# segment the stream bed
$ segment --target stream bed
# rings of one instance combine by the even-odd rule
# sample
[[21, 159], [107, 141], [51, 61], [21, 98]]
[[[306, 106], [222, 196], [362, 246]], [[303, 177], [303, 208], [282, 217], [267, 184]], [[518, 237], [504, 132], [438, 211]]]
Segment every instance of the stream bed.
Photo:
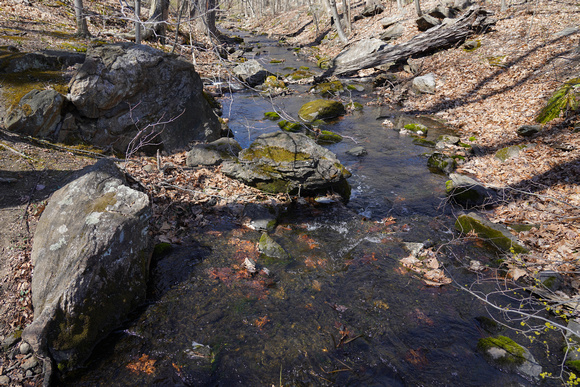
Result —
[[[386, 119], [425, 123], [430, 128], [428, 140], [450, 132], [445, 126], [429, 118], [404, 117], [380, 107], [365, 106], [362, 112], [354, 112], [327, 126], [345, 139], [328, 147], [351, 172], [352, 197], [348, 204], [298, 201], [280, 210], [278, 225], [269, 235], [288, 252], [288, 259], [267, 259], [255, 249], [261, 233], [242, 226], [236, 217], [216, 217], [210, 226], [193, 231], [189, 238], [157, 259], [152, 272], [151, 302], [140, 310], [131, 322], [100, 344], [87, 369], [66, 382], [70, 385], [130, 385], [303, 386], [318, 385], [411, 386], [424, 385], [433, 386], [530, 385], [530, 380], [489, 364], [477, 349], [478, 340], [491, 334], [482, 323], [488, 315], [484, 306], [456, 285], [473, 283], [478, 278], [451, 257], [442, 262], [456, 283], [439, 287], [427, 286], [418, 276], [400, 266], [399, 260], [410, 254], [405, 242], [417, 242], [438, 246], [453, 240], [453, 209], [443, 203], [446, 176], [430, 173], [425, 154], [429, 149], [413, 144], [412, 138], [380, 125]], [[289, 86], [298, 92], [268, 100], [249, 90], [227, 95], [221, 101], [230, 126], [242, 147], [246, 147], [259, 135], [279, 129], [275, 122], [264, 119], [264, 112], [277, 110], [294, 117], [302, 104], [320, 97], [307, 92], [308, 86]], [[284, 72], [283, 67], [313, 66], [265, 37], [245, 37], [262, 48], [259, 58], [270, 71]], [[475, 245], [466, 244], [454, 248], [456, 255], [470, 256], [488, 265], [495, 255]], [[365, 104], [373, 98], [369, 85], [362, 85], [361, 91], [344, 92], [341, 98]], [[544, 359], [546, 347], [540, 345], [528, 347], [535, 357], [555, 367], [558, 359]], [[255, 260], [262, 271], [250, 276], [241, 266], [247, 256]], [[357, 145], [363, 145], [369, 153], [362, 157], [350, 156], [345, 152]], [[285, 60], [280, 64], [269, 64], [270, 59]], [[502, 334], [516, 337], [507, 329]]]

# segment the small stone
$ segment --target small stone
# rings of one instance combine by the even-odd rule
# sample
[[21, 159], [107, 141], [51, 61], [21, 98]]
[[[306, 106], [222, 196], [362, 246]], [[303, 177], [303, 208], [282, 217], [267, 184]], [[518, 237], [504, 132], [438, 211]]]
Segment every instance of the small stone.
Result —
[[537, 133], [542, 129], [542, 125], [521, 125], [517, 130], [517, 134], [524, 137], [528, 137], [532, 136]]
[[0, 378], [0, 386], [2, 386], [9, 385], [11, 380], [10, 379], [9, 377], [5, 375], [1, 375]]
[[38, 360], [36, 359], [37, 358], [33, 356], [28, 359], [22, 364], [21, 368], [25, 370], [29, 370], [37, 366], [38, 364]]
[[21, 354], [25, 355], [29, 353], [31, 349], [31, 347], [28, 343], [24, 342], [20, 345], [19, 349]]
[[243, 264], [245, 264], [244, 265], [248, 271], [248, 272], [253, 274], [254, 273], [257, 271], [256, 267], [256, 263], [251, 259], [247, 257], [246, 257]]
[[2, 348], [6, 350], [7, 349], [20, 340], [21, 335], [21, 331], [15, 331], [7, 336], [2, 342]]
[[31, 370], [27, 370], [25, 374], [27, 378], [29, 378], [33, 376], [34, 374], [35, 373]]
[[150, 164], [146, 165], [143, 169], [147, 172], [150, 173], [154, 171], [155, 171], [156, 167], [154, 165]]

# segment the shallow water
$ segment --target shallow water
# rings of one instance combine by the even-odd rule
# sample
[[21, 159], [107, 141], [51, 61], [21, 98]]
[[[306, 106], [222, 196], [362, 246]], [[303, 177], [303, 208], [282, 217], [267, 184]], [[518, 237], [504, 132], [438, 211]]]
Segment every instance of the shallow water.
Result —
[[[349, 138], [329, 147], [352, 173], [353, 196], [347, 205], [295, 204], [285, 209], [273, 237], [289, 254], [289, 259], [277, 260], [260, 256], [255, 247], [261, 233], [240, 226], [235, 218], [226, 216], [216, 217], [211, 227], [193, 232], [188, 241], [158, 260], [153, 271], [151, 304], [144, 306], [132, 322], [103, 342], [83, 376], [69, 380], [68, 385], [193, 385], [246, 386], [303, 385], [436, 386], [527, 385], [529, 381], [489, 365], [476, 348], [478, 339], [487, 335], [475, 318], [487, 315], [484, 307], [452, 284], [438, 288], [426, 286], [414, 273], [402, 270], [398, 261], [409, 254], [403, 242], [447, 242], [452, 236], [446, 231], [453, 219], [441, 205], [446, 177], [428, 172], [424, 148], [412, 144], [412, 139], [380, 126], [385, 117], [395, 118], [393, 113], [366, 106], [363, 112], [347, 116], [327, 127]], [[224, 99], [224, 112], [239, 142], [246, 148], [257, 135], [278, 129], [275, 122], [262, 119], [265, 111], [279, 110], [295, 117], [301, 104], [319, 97], [303, 93], [269, 100], [244, 91]], [[449, 259], [445, 263], [449, 274], [461, 284], [470, 283], [476, 278]], [[268, 45], [267, 39], [259, 39], [272, 58], [287, 58], [285, 65], [295, 57], [290, 50]], [[255, 260], [260, 268], [267, 268], [271, 274], [248, 275], [241, 265], [247, 256]], [[359, 159], [344, 153], [355, 145], [363, 145], [369, 154]], [[447, 132], [442, 125], [430, 122], [429, 140]], [[362, 92], [350, 95], [353, 100], [364, 103], [370, 99]], [[378, 222], [389, 215], [397, 219], [394, 224]], [[310, 64], [297, 62], [296, 67]]]

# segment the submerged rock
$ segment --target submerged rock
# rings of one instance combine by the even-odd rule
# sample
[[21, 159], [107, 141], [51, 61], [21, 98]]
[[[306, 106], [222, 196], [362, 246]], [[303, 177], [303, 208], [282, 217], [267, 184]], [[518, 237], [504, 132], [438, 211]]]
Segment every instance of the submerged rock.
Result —
[[[82, 176], [68, 184], [53, 194], [38, 223], [35, 234], [31, 257], [34, 268], [32, 283], [32, 298], [35, 314], [33, 323], [24, 330], [22, 337], [42, 357], [50, 357], [61, 371], [76, 369], [87, 360], [95, 345], [126, 319], [130, 311], [145, 300], [151, 248], [148, 232], [151, 209], [148, 196], [127, 186], [123, 175], [112, 161], [106, 159], [85, 170]], [[45, 363], [46, 377], [50, 377], [52, 362]]]
[[222, 171], [229, 176], [268, 192], [273, 192], [311, 194], [332, 191], [339, 193], [343, 198], [348, 200], [350, 193], [350, 188], [346, 179], [350, 174], [341, 164], [333, 153], [317, 144], [306, 135], [299, 133], [275, 132], [259, 136], [250, 147], [239, 153], [239, 162], [227, 162], [223, 164]]
[[335, 118], [345, 114], [346, 112], [344, 105], [341, 103], [336, 101], [323, 99], [319, 99], [307, 103], [302, 106], [299, 111], [298, 114], [301, 119], [307, 122], [312, 122], [316, 120], [323, 120]]
[[272, 258], [279, 260], [286, 261], [290, 260], [290, 256], [284, 249], [284, 248], [271, 238], [268, 234], [269, 233], [263, 232], [258, 244], [258, 250], [267, 257]]
[[245, 224], [252, 229], [260, 231], [271, 231], [275, 228], [279, 211], [276, 207], [265, 204], [253, 203], [249, 203], [245, 205], [242, 216], [245, 220]]
[[519, 242], [516, 237], [511, 234], [508, 228], [502, 225], [490, 222], [490, 221], [474, 213], [467, 214], [459, 215], [455, 224], [455, 228], [462, 233], [466, 234], [474, 230], [478, 236], [492, 245], [506, 252], [518, 253], [527, 253], [528, 249]]
[[507, 337], [499, 335], [500, 336], [483, 338], [478, 341], [478, 348], [491, 363], [503, 369], [514, 371], [523, 376], [529, 378], [538, 378], [543, 368], [538, 364], [532, 355], [528, 350], [511, 339]]
[[457, 164], [455, 160], [451, 157], [443, 153], [435, 152], [429, 157], [427, 164], [430, 169], [447, 174], [451, 173], [456, 168]]
[[346, 151], [346, 153], [352, 156], [359, 157], [361, 157], [368, 154], [367, 150], [364, 147], [360, 146], [356, 146], [350, 149], [351, 150]]

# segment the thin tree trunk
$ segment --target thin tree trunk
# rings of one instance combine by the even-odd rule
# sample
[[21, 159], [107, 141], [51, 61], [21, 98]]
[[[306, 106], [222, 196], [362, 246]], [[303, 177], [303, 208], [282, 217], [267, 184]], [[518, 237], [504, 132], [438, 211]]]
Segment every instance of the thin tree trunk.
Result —
[[349, 34], [352, 33], [351, 10], [351, 0], [344, 0], [345, 2], [345, 15], [344, 15], [346, 19], [346, 27]]
[[348, 39], [345, 34], [342, 25], [340, 17], [339, 17], [336, 5], [335, 0], [325, 0], [327, 3], [328, 7], [330, 10], [331, 14], [335, 21], [335, 25], [337, 30], [338, 35], [343, 44], [347, 44], [348, 43]]
[[136, 17], [135, 24], [135, 40], [136, 44], [141, 44], [141, 21], [140, 17], [141, 11], [141, 0], [135, 0], [135, 19]]
[[84, 37], [89, 37], [91, 36], [86, 22], [86, 18], [84, 14], [84, 9], [82, 0], [74, 0], [75, 15], [77, 27], [77, 35]]
[[422, 13], [420, 5], [420, 0], [414, 0], [416, 10], [417, 14], [418, 17], [422, 16]]
[[504, 12], [507, 10], [507, 4], [506, 0], [501, 0], [501, 10], [499, 11]]

